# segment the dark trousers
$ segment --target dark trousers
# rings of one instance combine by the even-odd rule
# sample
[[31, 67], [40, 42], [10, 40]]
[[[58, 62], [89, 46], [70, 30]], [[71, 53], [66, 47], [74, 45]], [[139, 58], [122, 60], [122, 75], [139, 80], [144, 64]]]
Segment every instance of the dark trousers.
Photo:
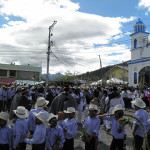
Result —
[[10, 107], [11, 105], [12, 99], [8, 99], [7, 102], [7, 107], [8, 113], [10, 111]]
[[7, 107], [7, 101], [0, 100], [0, 112], [3, 111], [5, 111]]
[[73, 138], [71, 139], [65, 139], [63, 150], [74, 150], [74, 139]]
[[2, 111], [3, 107], [3, 100], [0, 100], [0, 113]]
[[7, 110], [7, 101], [3, 101], [3, 106], [2, 110], [5, 111]]
[[32, 150], [45, 150], [45, 142], [41, 144], [33, 144], [32, 146]]
[[6, 109], [6, 103], [8, 102], [1, 100], [0, 101], [0, 112], [3, 111], [7, 110]]
[[148, 97], [144, 96], [146, 97], [143, 97], [142, 99], [145, 103], [147, 107], [149, 106]]
[[0, 150], [9, 150], [9, 144], [0, 144]]
[[134, 144], [135, 150], [141, 150], [143, 143], [143, 137], [141, 137], [137, 135], [135, 135], [134, 138]]
[[90, 141], [91, 142], [86, 142], [85, 145], [85, 150], [93, 150], [97, 149], [97, 139], [98, 141], [97, 137], [93, 137]]
[[26, 143], [24, 142], [20, 143], [19, 143], [16, 149], [17, 150], [26, 150]]
[[125, 97], [123, 99], [125, 104], [125, 108], [130, 108], [131, 106], [131, 100], [133, 99]]
[[124, 143], [124, 139], [117, 139], [113, 138], [113, 139], [110, 146], [110, 150], [125, 150]]

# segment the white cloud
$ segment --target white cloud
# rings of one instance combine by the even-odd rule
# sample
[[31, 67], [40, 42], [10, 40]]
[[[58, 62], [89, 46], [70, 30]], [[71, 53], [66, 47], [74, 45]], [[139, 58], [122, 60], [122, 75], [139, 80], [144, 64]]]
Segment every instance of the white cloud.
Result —
[[[104, 48], [103, 44], [108, 44], [113, 39], [117, 39], [123, 36], [121, 29], [123, 23], [129, 22], [136, 19], [132, 17], [128, 18], [118, 17], [117, 18], [105, 17], [92, 14], [88, 14], [79, 12], [79, 3], [74, 3], [69, 0], [29, 0], [31, 1], [23, 0], [1, 0], [0, 5], [2, 6], [1, 11], [1, 15], [14, 16], [23, 18], [23, 20], [17, 21], [10, 20], [7, 24], [2, 24], [3, 28], [0, 28], [0, 48], [6, 52], [1, 54], [0, 61], [3, 63], [18, 62], [19, 64], [42, 65], [43, 69], [43, 72], [46, 72], [46, 56], [48, 36], [48, 29], [55, 19], [57, 23], [54, 27], [53, 31], [53, 35], [51, 39], [55, 45], [51, 47], [54, 55], [52, 53], [50, 60], [50, 72], [64, 72], [67, 70], [74, 72], [74, 70], [82, 73], [88, 71], [95, 70], [99, 68], [99, 53], [103, 62], [103, 66], [111, 64], [116, 60], [120, 59], [125, 61], [130, 59], [130, 52], [125, 45], [111, 45]], [[95, 49], [94, 44], [98, 44], [103, 45]], [[118, 53], [118, 55], [108, 55], [113, 53]]]
[[5, 20], [9, 20], [9, 17], [5, 17]]
[[148, 0], [140, 0], [139, 4], [137, 5], [140, 7], [148, 8], [148, 11], [150, 11], [150, 1]]

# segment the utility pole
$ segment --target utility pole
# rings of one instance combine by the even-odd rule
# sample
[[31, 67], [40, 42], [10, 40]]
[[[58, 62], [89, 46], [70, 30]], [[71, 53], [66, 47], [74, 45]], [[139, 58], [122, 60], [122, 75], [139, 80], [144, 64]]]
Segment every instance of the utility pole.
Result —
[[75, 78], [75, 70], [74, 73], [74, 87], [75, 85], [75, 81], [76, 83]]
[[124, 64], [125, 66], [124, 61], [122, 61], [123, 63], [123, 71], [122, 75], [123, 79], [123, 86], [125, 83], [125, 68]]
[[100, 64], [100, 68], [102, 68], [102, 64], [100, 55], [99, 54]]
[[51, 46], [51, 40], [50, 40], [52, 35], [54, 34], [51, 33], [54, 26], [57, 22], [58, 21], [54, 21], [52, 25], [50, 26], [49, 27], [49, 33], [48, 42], [48, 46], [47, 59], [47, 73], [46, 86], [48, 86], [49, 78], [49, 64], [50, 60]]
[[102, 65], [101, 58], [99, 54], [100, 66], [101, 72], [102, 84], [103, 86], [103, 76]]

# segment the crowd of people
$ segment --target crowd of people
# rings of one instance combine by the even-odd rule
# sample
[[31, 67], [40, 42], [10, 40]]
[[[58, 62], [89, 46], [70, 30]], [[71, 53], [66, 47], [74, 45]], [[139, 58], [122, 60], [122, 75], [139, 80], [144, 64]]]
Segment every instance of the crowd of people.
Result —
[[[101, 126], [105, 127], [107, 133], [112, 134], [113, 138], [112, 142], [110, 146], [110, 150], [125, 150], [125, 142], [126, 134], [125, 127], [120, 127], [119, 119], [123, 117], [124, 110], [130, 108], [135, 108], [135, 117], [139, 119], [144, 126], [146, 132], [148, 132], [150, 128], [150, 121], [148, 118], [148, 114], [147, 110], [150, 106], [150, 88], [141, 89], [130, 87], [126, 88], [114, 87], [99, 87], [89, 88], [71, 87], [68, 85], [56, 87], [55, 86], [45, 87], [43, 85], [37, 86], [22, 86], [21, 85], [8, 87], [2, 86], [0, 90], [0, 149], [5, 150], [26, 150], [26, 144], [32, 145], [32, 150], [74, 150], [74, 139], [77, 135], [77, 131], [79, 130], [83, 133], [81, 138], [85, 145], [85, 150], [97, 150], [99, 142], [102, 142], [100, 130]], [[143, 143], [143, 131], [141, 125], [138, 121], [134, 120], [133, 125], [134, 123], [133, 133], [135, 150], [141, 150]], [[104, 117], [104, 114], [115, 114], [112, 116]]]

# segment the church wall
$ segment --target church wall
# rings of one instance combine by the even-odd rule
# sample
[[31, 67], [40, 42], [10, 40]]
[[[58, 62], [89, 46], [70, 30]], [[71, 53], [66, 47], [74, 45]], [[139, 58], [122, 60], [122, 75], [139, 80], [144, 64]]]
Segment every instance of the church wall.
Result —
[[134, 41], [136, 38], [137, 42], [137, 47], [135, 48], [143, 47], [147, 44], [148, 38], [148, 34], [142, 33], [138, 33], [133, 35], [132, 34], [131, 44], [131, 48], [132, 50], [135, 49], [134, 45]]
[[143, 55], [141, 56], [146, 57], [150, 57], [150, 44], [147, 48], [146, 45], [144, 48]]
[[132, 49], [131, 56], [131, 60], [135, 60], [140, 58], [141, 57], [140, 52], [140, 50], [138, 49], [134, 49], [133, 51]]
[[[138, 78], [139, 80], [139, 73], [143, 67], [150, 66], [150, 44], [147, 49], [147, 46], [149, 33], [147, 32], [146, 31], [146, 26], [139, 18], [138, 20], [134, 26], [133, 25], [134, 33], [130, 35], [131, 37], [131, 61], [128, 62], [128, 67], [129, 77], [128, 75], [129, 81], [129, 86], [133, 86], [136, 87], [139, 83]], [[142, 28], [139, 28], [140, 27]]]
[[[139, 63], [131, 64], [128, 66], [129, 72], [129, 86], [134, 86], [135, 88], [138, 84], [138, 81], [139, 73], [141, 70], [143, 68], [147, 66], [150, 66], [150, 60], [148, 61]], [[134, 73], [137, 73], [137, 84], [134, 84]]]

